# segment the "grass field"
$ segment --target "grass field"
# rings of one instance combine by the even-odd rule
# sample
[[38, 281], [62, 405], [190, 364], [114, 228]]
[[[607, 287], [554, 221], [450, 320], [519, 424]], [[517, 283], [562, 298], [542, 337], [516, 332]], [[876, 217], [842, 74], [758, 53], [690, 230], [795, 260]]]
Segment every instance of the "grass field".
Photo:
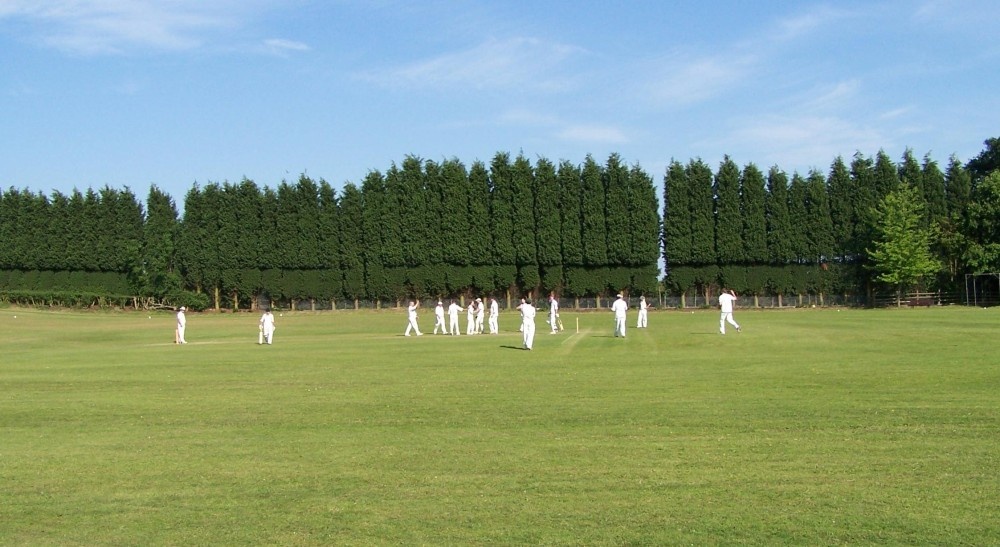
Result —
[[611, 312], [561, 314], [567, 331], [551, 336], [540, 316], [534, 351], [521, 351], [516, 314], [502, 315], [500, 336], [433, 336], [430, 310], [421, 313], [422, 337], [403, 338], [406, 311], [299, 313], [278, 316], [274, 346], [257, 346], [256, 314], [188, 314], [188, 346], [174, 346], [172, 314], [0, 310], [0, 545], [422, 544], [909, 544], [976, 545], [1000, 544], [1000, 358], [996, 357], [1000, 309], [952, 307], [941, 309], [736, 311], [745, 332], [718, 335], [718, 312], [653, 311], [646, 330], [635, 330], [631, 313], [627, 339], [613, 338]]

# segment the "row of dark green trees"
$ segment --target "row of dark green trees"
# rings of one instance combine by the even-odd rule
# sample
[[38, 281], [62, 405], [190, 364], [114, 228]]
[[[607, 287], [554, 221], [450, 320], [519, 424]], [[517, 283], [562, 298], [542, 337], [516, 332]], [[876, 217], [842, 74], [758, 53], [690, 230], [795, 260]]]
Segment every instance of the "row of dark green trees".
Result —
[[589, 156], [580, 164], [497, 154], [489, 164], [477, 161], [468, 167], [456, 159], [437, 162], [409, 156], [383, 173], [371, 170], [360, 185], [346, 183], [341, 190], [303, 175], [295, 182], [264, 188], [249, 180], [193, 186], [185, 197], [182, 217], [173, 198], [153, 185], [144, 207], [129, 189], [45, 194], [11, 188], [0, 196], [0, 292], [4, 298], [30, 304], [151, 306], [184, 304], [197, 308], [249, 308], [264, 299], [288, 303], [397, 302], [402, 299], [494, 294], [509, 300], [518, 295], [603, 296], [624, 290], [634, 295], [657, 293], [661, 258], [666, 267], [665, 286], [672, 295], [709, 294], [721, 284], [752, 295], [870, 295], [876, 283], [869, 250], [878, 233], [877, 203], [901, 187], [918, 189], [922, 227], [935, 229], [934, 249], [944, 267], [926, 284], [946, 284], [965, 272], [984, 268], [970, 261], [969, 242], [998, 237], [975, 227], [976, 182], [992, 169], [999, 143], [991, 138], [984, 153], [964, 166], [954, 156], [943, 170], [927, 155], [919, 163], [908, 150], [898, 166], [881, 151], [873, 159], [857, 153], [849, 165], [838, 157], [827, 173], [788, 174], [773, 166], [766, 174], [751, 163], [741, 168], [725, 157], [715, 172], [701, 160], [671, 163], [663, 177], [661, 204], [652, 176], [613, 153], [602, 165]]

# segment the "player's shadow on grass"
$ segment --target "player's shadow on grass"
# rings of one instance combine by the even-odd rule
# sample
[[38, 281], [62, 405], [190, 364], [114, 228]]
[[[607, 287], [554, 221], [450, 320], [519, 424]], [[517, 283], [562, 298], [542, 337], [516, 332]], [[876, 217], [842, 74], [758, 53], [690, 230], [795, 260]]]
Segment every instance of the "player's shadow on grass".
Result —
[[504, 345], [499, 346], [504, 349], [524, 350], [526, 348], [524, 348], [520, 346]]

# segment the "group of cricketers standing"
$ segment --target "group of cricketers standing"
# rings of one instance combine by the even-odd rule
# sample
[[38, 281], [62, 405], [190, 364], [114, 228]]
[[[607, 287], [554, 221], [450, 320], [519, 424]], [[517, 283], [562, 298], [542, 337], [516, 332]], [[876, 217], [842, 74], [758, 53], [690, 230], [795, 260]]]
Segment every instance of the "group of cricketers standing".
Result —
[[[438, 301], [434, 311], [435, 315], [434, 334], [460, 335], [459, 312], [467, 311], [466, 335], [484, 334], [484, 319], [487, 305], [481, 298], [477, 298], [464, 309], [453, 299], [445, 309], [442, 301]], [[537, 310], [528, 298], [523, 298], [516, 308], [520, 313], [522, 322], [520, 328], [523, 339], [523, 349], [532, 350]], [[719, 296], [720, 316], [720, 333], [724, 335], [727, 322], [741, 332], [741, 328], [733, 318], [733, 308], [737, 297], [734, 291], [724, 289]], [[619, 292], [611, 307], [615, 321], [614, 336], [624, 338], [626, 334], [626, 324], [628, 304]], [[275, 327], [274, 317], [269, 307], [260, 318], [258, 344], [272, 344]], [[556, 334], [564, 329], [559, 314], [559, 301], [554, 293], [549, 295], [548, 323], [551, 329], [550, 334]], [[488, 322], [489, 334], [499, 334], [499, 306], [496, 298], [492, 297], [488, 301], [489, 315]], [[411, 332], [422, 337], [417, 321], [417, 301], [410, 301], [408, 307], [408, 323], [403, 336], [411, 336]], [[185, 344], [186, 308], [182, 306], [178, 309], [175, 336], [175, 344]], [[649, 307], [644, 296], [640, 296], [636, 328], [646, 328]], [[445, 322], [446, 312], [449, 319], [447, 328]]]
[[[477, 298], [464, 309], [453, 299], [445, 309], [443, 301], [438, 301], [434, 311], [435, 319], [434, 334], [460, 335], [459, 313], [467, 310], [467, 320], [466, 335], [484, 334], [484, 318], [486, 306], [481, 298]], [[535, 319], [538, 310], [528, 298], [522, 298], [520, 304], [515, 308], [521, 313], [521, 323], [520, 330], [523, 340], [523, 349], [532, 350], [535, 331]], [[628, 305], [620, 292], [611, 307], [615, 320], [615, 337], [625, 337]], [[550, 334], [556, 334], [564, 329], [560, 318], [558, 300], [554, 293], [549, 295], [548, 322], [551, 329]], [[411, 336], [411, 331], [418, 336], [423, 335], [417, 324], [417, 313], [418, 305], [416, 301], [410, 301], [408, 305], [408, 323], [403, 336]], [[488, 304], [489, 310], [489, 334], [498, 334], [499, 305], [496, 299], [491, 297]], [[649, 307], [644, 296], [640, 297], [637, 328], [646, 328], [647, 324]], [[449, 319], [448, 327], [445, 323], [446, 313]]]

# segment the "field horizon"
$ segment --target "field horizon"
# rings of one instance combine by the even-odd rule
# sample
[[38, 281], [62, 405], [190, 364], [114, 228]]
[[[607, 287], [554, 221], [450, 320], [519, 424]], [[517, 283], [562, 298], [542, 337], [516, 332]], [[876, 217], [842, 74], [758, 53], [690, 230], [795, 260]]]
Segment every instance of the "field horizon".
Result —
[[997, 543], [1000, 463], [1000, 368], [994, 355], [998, 308], [861, 309], [735, 310], [744, 332], [719, 336], [717, 310], [652, 310], [648, 329], [635, 329], [635, 311], [630, 309], [627, 338], [614, 338], [611, 312], [561, 310], [565, 331], [551, 336], [540, 312], [533, 351], [522, 351], [516, 311], [501, 314], [501, 335], [434, 336], [432, 310], [420, 310], [421, 337], [404, 337], [406, 309], [283, 312], [277, 317], [274, 346], [258, 346], [256, 313], [190, 313], [186, 346], [173, 344], [173, 314], [0, 308], [2, 366], [0, 543], [9, 545], [80, 544], [842, 544], [864, 543], [978, 545]]

